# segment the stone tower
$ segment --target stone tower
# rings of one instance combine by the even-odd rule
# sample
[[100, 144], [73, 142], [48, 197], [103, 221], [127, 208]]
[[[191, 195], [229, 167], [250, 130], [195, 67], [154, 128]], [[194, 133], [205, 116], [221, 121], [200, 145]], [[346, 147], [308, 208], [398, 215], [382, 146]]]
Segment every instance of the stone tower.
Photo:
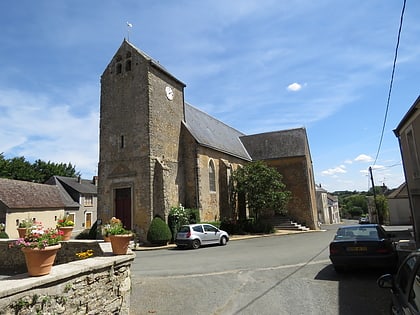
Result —
[[181, 123], [185, 119], [184, 100], [184, 84], [173, 76], [158, 63], [130, 43], [125, 39], [101, 76], [99, 180], [98, 193], [98, 218], [105, 222], [113, 216], [121, 219], [127, 228], [136, 230], [140, 239], [144, 240], [152, 218], [158, 215], [165, 220], [171, 206], [176, 206], [182, 201], [184, 193], [182, 190], [184, 179], [180, 145]]

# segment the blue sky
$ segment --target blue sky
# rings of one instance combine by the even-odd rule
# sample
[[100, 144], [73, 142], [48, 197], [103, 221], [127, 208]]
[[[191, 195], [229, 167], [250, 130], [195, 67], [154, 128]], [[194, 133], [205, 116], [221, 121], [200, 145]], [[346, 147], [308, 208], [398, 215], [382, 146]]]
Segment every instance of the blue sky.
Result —
[[30, 161], [38, 159], [46, 161], [72, 163], [85, 179], [97, 173], [99, 122], [100, 76], [125, 37], [137, 47], [158, 61], [176, 77], [186, 84], [185, 101], [246, 134], [252, 134], [301, 127], [307, 130], [316, 183], [330, 191], [343, 190], [367, 190], [369, 186], [368, 168], [373, 165], [375, 184], [395, 188], [404, 181], [399, 145], [393, 131], [419, 95], [420, 59], [420, 23], [418, 17], [420, 1], [407, 0], [391, 99], [381, 149], [374, 166], [382, 131], [400, 18], [403, 1], [305, 0], [278, 1], [274, 0], [202, 0], [157, 1], [153, 0], [99, 1], [20, 0], [0, 2], [1, 45], [0, 100], [0, 151], [7, 157], [23, 156]]

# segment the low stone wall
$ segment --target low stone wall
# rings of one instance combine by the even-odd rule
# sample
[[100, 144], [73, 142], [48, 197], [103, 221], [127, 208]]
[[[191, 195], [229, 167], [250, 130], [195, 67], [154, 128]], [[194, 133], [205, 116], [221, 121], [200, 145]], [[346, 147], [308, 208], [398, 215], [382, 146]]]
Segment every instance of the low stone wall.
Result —
[[[82, 250], [84, 241], [73, 242], [69, 241], [61, 250], [61, 264], [54, 265], [50, 274], [39, 277], [31, 277], [26, 273], [10, 275], [0, 274], [0, 314], [4, 315], [39, 314], [129, 314], [131, 282], [131, 264], [136, 256], [130, 251], [128, 255], [112, 255], [110, 244], [93, 241], [84, 246], [95, 248], [99, 254], [89, 258], [65, 263], [69, 258], [73, 259], [73, 250], [79, 246]], [[5, 258], [4, 248], [0, 248], [0, 259]], [[65, 252], [71, 255], [66, 258]], [[14, 258], [7, 257], [10, 262]]]
[[[12, 247], [8, 246], [16, 240], [14, 239], [0, 239], [0, 275], [9, 275], [27, 272], [26, 267], [25, 258], [23, 253], [20, 248]], [[55, 265], [58, 265], [78, 260], [76, 253], [85, 252], [92, 249], [94, 258], [95, 257], [104, 255], [100, 245], [103, 241], [91, 240], [70, 240], [61, 242], [61, 247], [57, 254], [55, 261]]]

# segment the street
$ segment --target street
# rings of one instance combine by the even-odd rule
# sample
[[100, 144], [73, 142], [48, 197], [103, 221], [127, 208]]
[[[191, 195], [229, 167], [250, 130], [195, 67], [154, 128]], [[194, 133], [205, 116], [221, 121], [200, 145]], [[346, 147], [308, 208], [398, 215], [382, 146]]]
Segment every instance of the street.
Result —
[[132, 267], [131, 315], [150, 314], [166, 315], [179, 314], [193, 315], [198, 314], [220, 315], [241, 314], [338, 314], [342, 315], [359, 314], [386, 314], [389, 309], [390, 293], [377, 287], [376, 280], [382, 271], [354, 271], [338, 275], [333, 269], [328, 257], [328, 245], [336, 231], [336, 226], [326, 226], [327, 231], [258, 238], [229, 242], [227, 246], [214, 246], [191, 250], [168, 249], [155, 251], [138, 251]]

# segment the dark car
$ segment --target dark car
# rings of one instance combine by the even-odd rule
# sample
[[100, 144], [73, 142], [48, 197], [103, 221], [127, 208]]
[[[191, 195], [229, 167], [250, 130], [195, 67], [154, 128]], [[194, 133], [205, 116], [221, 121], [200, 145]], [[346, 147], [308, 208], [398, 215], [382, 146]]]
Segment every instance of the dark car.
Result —
[[337, 231], [333, 241], [329, 244], [330, 255], [330, 259], [336, 271], [341, 272], [351, 267], [368, 268], [383, 268], [390, 271], [395, 271], [397, 266], [398, 258], [392, 238], [391, 240], [392, 235], [387, 233], [382, 226], [375, 224], [364, 224], [362, 225], [353, 225], [340, 227]]
[[420, 314], [420, 252], [417, 251], [412, 253], [404, 260], [395, 277], [391, 274], [386, 274], [380, 277], [377, 281], [380, 288], [391, 288], [392, 298], [390, 314]]

